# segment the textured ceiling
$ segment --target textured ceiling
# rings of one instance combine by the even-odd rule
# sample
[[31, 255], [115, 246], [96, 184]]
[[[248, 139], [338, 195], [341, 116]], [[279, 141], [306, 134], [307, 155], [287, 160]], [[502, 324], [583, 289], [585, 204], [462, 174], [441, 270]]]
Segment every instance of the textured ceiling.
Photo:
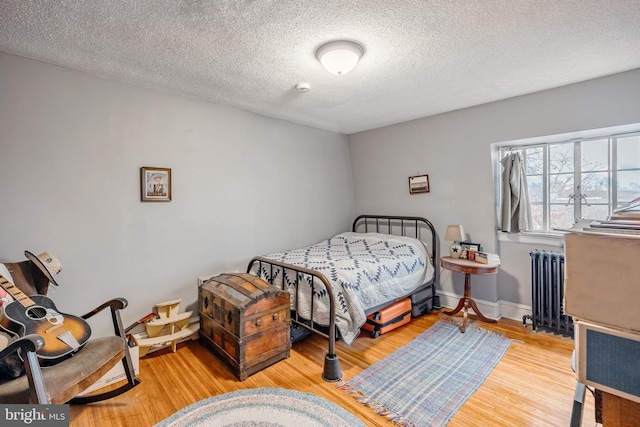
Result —
[[[538, 91], [640, 67], [640, 0], [196, 0], [0, 0], [0, 51], [31, 58], [138, 85], [170, 91], [306, 125], [347, 134]], [[314, 57], [315, 48], [326, 41], [344, 38], [360, 41], [366, 52], [354, 71], [344, 76], [329, 75]], [[309, 82], [312, 91], [303, 94], [294, 89], [298, 82]]]

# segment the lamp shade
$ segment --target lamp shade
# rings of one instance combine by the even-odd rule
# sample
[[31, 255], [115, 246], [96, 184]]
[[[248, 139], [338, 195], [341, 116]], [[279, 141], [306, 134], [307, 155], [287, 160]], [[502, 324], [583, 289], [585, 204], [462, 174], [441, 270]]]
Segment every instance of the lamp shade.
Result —
[[445, 240], [448, 241], [460, 242], [464, 240], [464, 235], [465, 237], [464, 231], [462, 225], [448, 225], [445, 235]]
[[463, 241], [465, 236], [464, 231], [462, 225], [448, 225], [445, 235], [445, 240], [453, 242], [449, 249], [451, 258], [459, 258], [462, 250], [462, 246], [458, 243]]
[[351, 41], [341, 40], [326, 43], [319, 47], [316, 52], [316, 57], [325, 68], [329, 72], [336, 75], [342, 75], [347, 73], [353, 69], [364, 53], [363, 47], [359, 44]]

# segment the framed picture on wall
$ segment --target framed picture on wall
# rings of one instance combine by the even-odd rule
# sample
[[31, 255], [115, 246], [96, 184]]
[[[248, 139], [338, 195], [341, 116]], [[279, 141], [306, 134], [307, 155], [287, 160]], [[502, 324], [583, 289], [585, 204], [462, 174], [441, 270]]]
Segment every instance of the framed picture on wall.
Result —
[[428, 175], [419, 175], [415, 176], [409, 177], [409, 190], [410, 194], [425, 193], [430, 191], [429, 180]]
[[145, 202], [154, 201], [162, 202], [163, 201], [171, 201], [172, 195], [171, 169], [167, 168], [151, 167], [140, 167], [141, 177], [141, 201]]

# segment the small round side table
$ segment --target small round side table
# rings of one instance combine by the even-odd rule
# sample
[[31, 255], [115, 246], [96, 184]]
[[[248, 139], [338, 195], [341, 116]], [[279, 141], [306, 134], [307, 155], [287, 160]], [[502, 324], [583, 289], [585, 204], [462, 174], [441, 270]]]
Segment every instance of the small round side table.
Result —
[[488, 323], [495, 323], [498, 321], [485, 317], [479, 310], [475, 302], [471, 297], [471, 290], [470, 275], [490, 275], [498, 273], [499, 263], [493, 262], [486, 264], [480, 263], [472, 260], [453, 258], [449, 256], [445, 256], [440, 259], [441, 263], [441, 267], [448, 270], [465, 274], [465, 282], [464, 295], [460, 300], [458, 304], [452, 311], [442, 312], [446, 315], [452, 316], [463, 310], [463, 320], [459, 330], [464, 333], [466, 329], [466, 325], [469, 308], [473, 309], [479, 319]]

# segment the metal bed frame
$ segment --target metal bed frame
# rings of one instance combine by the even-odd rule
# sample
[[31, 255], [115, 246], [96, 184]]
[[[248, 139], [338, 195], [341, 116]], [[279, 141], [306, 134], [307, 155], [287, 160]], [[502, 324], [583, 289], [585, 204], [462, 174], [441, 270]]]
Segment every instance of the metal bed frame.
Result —
[[[322, 377], [325, 381], [333, 382], [341, 380], [342, 375], [340, 369], [338, 356], [335, 352], [336, 331], [335, 322], [335, 300], [331, 284], [323, 274], [317, 271], [298, 266], [285, 263], [258, 256], [251, 259], [246, 270], [249, 274], [257, 262], [259, 271], [266, 267], [270, 272], [270, 277], [274, 278], [273, 267], [281, 267], [284, 277], [287, 269], [296, 272], [295, 279], [296, 295], [299, 290], [298, 286], [301, 278], [311, 277], [312, 294], [315, 294], [316, 287], [324, 286], [326, 292], [330, 302], [329, 313], [330, 322], [328, 326], [317, 326], [313, 319], [314, 299], [311, 299], [310, 306], [311, 319], [304, 319], [298, 316], [298, 304], [299, 298], [296, 298], [295, 306], [292, 310], [291, 320], [301, 328], [305, 328], [328, 339], [328, 352], [325, 359]], [[357, 232], [363, 228], [365, 232], [372, 232], [406, 236], [413, 230], [411, 237], [424, 241], [421, 237], [423, 232], [429, 233], [431, 237], [431, 245], [427, 245], [430, 260], [435, 270], [433, 278], [424, 283], [409, 294], [396, 299], [399, 300], [419, 291], [432, 284], [432, 291], [435, 296], [435, 287], [439, 279], [439, 252], [437, 232], [431, 222], [422, 217], [377, 215], [360, 215], [353, 222], [352, 231]], [[396, 302], [394, 300], [367, 310], [366, 314], [370, 314], [391, 303]], [[283, 280], [282, 287], [285, 291], [286, 284]]]

